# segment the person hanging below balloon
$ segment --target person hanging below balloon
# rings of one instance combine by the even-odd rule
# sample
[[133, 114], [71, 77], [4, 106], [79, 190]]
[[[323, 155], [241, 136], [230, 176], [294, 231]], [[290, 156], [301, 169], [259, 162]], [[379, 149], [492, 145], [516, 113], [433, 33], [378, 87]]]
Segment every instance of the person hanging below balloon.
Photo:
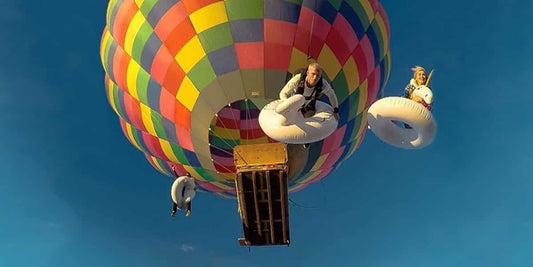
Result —
[[185, 176], [181, 176], [175, 171], [175, 167], [173, 165], [172, 168], [176, 178], [172, 186], [171, 193], [173, 204], [171, 212], [171, 216], [174, 217], [178, 209], [182, 210], [187, 209], [186, 215], [188, 218], [191, 214], [192, 199], [195, 197], [195, 193], [197, 189], [194, 180], [188, 171]]
[[432, 111], [432, 101], [433, 95], [429, 86], [433, 70], [428, 77], [424, 68], [420, 66], [416, 66], [411, 69], [413, 72], [413, 78], [411, 78], [409, 84], [405, 87], [403, 97], [410, 99], [421, 104], [429, 110]]

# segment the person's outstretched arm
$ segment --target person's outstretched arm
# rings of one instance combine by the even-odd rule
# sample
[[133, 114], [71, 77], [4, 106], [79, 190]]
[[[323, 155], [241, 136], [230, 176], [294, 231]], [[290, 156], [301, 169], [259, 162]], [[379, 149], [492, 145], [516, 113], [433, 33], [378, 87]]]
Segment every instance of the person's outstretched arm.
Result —
[[323, 80], [323, 94], [327, 95], [328, 98], [331, 105], [334, 109], [334, 116], [337, 121], [339, 120], [339, 118], [338, 101], [335, 93], [333, 89], [329, 83], [327, 81]]
[[284, 100], [288, 98], [293, 95], [294, 90], [298, 85], [298, 84], [301, 74], [297, 74], [287, 82], [287, 83], [280, 92], [279, 97], [282, 100]]
[[323, 88], [322, 93], [326, 95], [329, 99], [329, 101], [331, 105], [334, 109], [337, 108], [338, 108], [338, 101], [335, 93], [333, 89], [329, 83], [327, 81], [323, 80]]

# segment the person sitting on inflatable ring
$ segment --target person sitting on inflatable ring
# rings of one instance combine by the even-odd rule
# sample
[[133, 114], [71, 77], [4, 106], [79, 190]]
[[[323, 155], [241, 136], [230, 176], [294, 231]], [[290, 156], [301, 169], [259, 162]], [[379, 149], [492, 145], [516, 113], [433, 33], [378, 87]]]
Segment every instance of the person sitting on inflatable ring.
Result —
[[175, 170], [174, 166], [171, 167], [176, 177], [171, 190], [171, 195], [173, 200], [173, 204], [171, 212], [171, 216], [174, 217], [178, 209], [182, 210], [186, 208], [187, 210], [186, 216], [189, 217], [191, 214], [191, 202], [195, 195], [197, 188], [194, 181], [189, 172], [187, 172], [185, 176], [179, 176]]
[[305, 74], [304, 72], [297, 74], [287, 82], [287, 83], [280, 92], [279, 96], [281, 100], [285, 100], [295, 94], [302, 94], [305, 98], [305, 102], [301, 109], [301, 111], [305, 118], [312, 117], [315, 113], [316, 109], [315, 105], [317, 100], [324, 94], [328, 96], [331, 105], [334, 109], [333, 113], [336, 120], [339, 121], [338, 106], [338, 101], [335, 92], [331, 86], [322, 76], [323, 71], [321, 67], [318, 63], [311, 63], [307, 68]]
[[428, 77], [424, 68], [420, 66], [416, 66], [411, 69], [413, 72], [413, 77], [405, 88], [404, 92], [403, 97], [410, 99], [423, 105], [429, 110], [431, 111], [432, 107], [432, 105], [427, 103], [420, 97], [414, 94], [413, 95], [413, 91], [418, 87], [421, 86], [425, 86], [429, 88], [429, 82]]

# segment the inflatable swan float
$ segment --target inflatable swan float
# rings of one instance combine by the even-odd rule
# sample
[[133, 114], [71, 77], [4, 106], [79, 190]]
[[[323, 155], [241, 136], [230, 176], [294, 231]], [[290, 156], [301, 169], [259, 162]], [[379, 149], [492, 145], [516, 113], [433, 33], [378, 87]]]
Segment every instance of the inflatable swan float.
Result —
[[316, 101], [316, 112], [314, 116], [305, 119], [299, 109], [305, 104], [305, 96], [297, 94], [283, 100], [276, 100], [269, 103], [261, 110], [258, 120], [261, 128], [267, 136], [277, 141], [290, 144], [304, 144], [319, 141], [330, 135], [337, 127], [338, 122], [333, 115], [333, 108], [329, 105], [320, 101]]

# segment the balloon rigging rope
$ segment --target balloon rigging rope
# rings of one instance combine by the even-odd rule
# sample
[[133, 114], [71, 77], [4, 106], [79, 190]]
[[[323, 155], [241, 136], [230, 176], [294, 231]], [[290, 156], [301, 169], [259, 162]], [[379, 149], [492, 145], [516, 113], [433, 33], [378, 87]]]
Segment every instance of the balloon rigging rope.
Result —
[[[208, 129], [213, 132], [215, 136], [216, 136], [224, 142], [229, 147], [233, 147], [238, 144], [235, 141], [232, 145], [227, 142], [226, 143], [226, 139], [222, 138], [211, 129]], [[224, 129], [229, 136], [231, 136], [227, 128], [222, 120], [218, 120], [222, 125], [224, 128]], [[246, 163], [244, 164], [248, 164], [244, 158], [236, 151], [237, 155]], [[237, 119], [236, 121], [234, 114], [233, 116], [233, 112], [229, 112], [231, 113], [233, 118], [234, 118], [235, 125], [237, 125]], [[218, 148], [219, 147], [213, 146], [214, 147]], [[231, 107], [230, 105], [227, 106]], [[218, 114], [217, 117], [218, 119]], [[209, 145], [211, 145], [210, 143]]]
[[246, 132], [246, 140], [249, 140], [249, 132], [248, 134], [249, 126], [249, 119], [251, 119], [251, 114], [249, 112], [249, 108], [248, 101], [246, 98], [245, 102], [246, 104], [245, 116], [246, 126], [247, 127]]
[[[220, 136], [210, 128], [209, 131], [211, 132], [217, 137], [221, 140], [229, 147], [233, 147], [232, 144], [228, 143], [225, 139]], [[233, 155], [222, 148], [214, 145], [212, 144], [207, 144], [231, 156], [233, 156]], [[228, 172], [232, 173], [234, 172], [230, 170], [225, 167], [220, 163], [211, 158], [213, 161], [226, 169]], [[247, 164], [247, 163], [241, 155], [237, 152], [237, 153], [242, 160]], [[225, 127], [225, 126], [221, 120], [222, 125]], [[227, 128], [225, 128], [226, 130], [227, 132]], [[233, 145], [235, 145], [234, 143]]]
[[[233, 146], [237, 145], [236, 141], [233, 141], [233, 145], [230, 144], [226, 142], [227, 139], [221, 137], [217, 134], [211, 129], [210, 130], [211, 132], [212, 130], [214, 134], [222, 140], [230, 147], [235, 147]], [[221, 123], [225, 131], [228, 136], [232, 136], [230, 132], [228, 131], [228, 127], [224, 124], [223, 120], [219, 119], [221, 120], [216, 120], [219, 121]], [[234, 118], [234, 122], [236, 126], [237, 124], [237, 122]], [[231, 112], [233, 117], [233, 112]], [[217, 117], [218, 118], [219, 118], [218, 114]]]
[[[219, 117], [217, 113], [217, 122], [218, 120], [222, 125], [224, 129], [224, 130], [228, 136], [232, 136], [230, 132], [229, 132], [227, 127], [224, 123], [223, 120], [219, 119], [218, 119]], [[216, 136], [223, 140], [227, 140], [223, 138], [222, 138], [211, 129], [210, 129]], [[228, 144], [226, 141], [223, 141], [231, 147], [237, 145], [235, 141], [233, 145], [233, 146]], [[237, 123], [237, 122], [235, 118], [234, 119], [235, 126]], [[233, 113], [233, 112], [231, 112], [231, 113], [234, 118]]]
[[313, 206], [307, 206], [301, 205], [297, 203], [290, 198], [289, 199], [289, 200], [293, 206], [304, 209], [317, 209], [317, 207]]
[[[314, 31], [315, 21], [315, 14], [313, 14], [311, 25], [311, 28], [309, 34], [309, 39], [307, 49], [307, 60], [311, 59], [310, 50], [312, 40], [312, 36]], [[317, 1], [315, 0], [314, 3], [315, 10], [317, 10]], [[303, 3], [302, 6], [303, 8]]]
[[[225, 139], [221, 137], [215, 132], [211, 129], [209, 131], [211, 132], [217, 137], [225, 143], [226, 145], [230, 146], [232, 145], [228, 143]], [[212, 144], [208, 144], [211, 146], [218, 149], [218, 150], [223, 151], [225, 154], [229, 155], [233, 155], [231, 153], [227, 151], [220, 147], [216, 146]]]
[[[228, 103], [228, 107], [229, 107], [231, 112], [230, 112], [233, 119], [234, 125], [237, 125], [238, 123], [237, 118], [236, 120], [235, 116], [233, 112], [232, 113], [233, 109], [231, 106], [231, 103]], [[230, 135], [231, 137], [231, 135], [228, 130], [228, 129], [224, 124], [222, 120], [220, 120], [220, 121], [223, 126], [225, 130], [229, 137]], [[238, 144], [237, 143], [233, 144], [233, 146], [229, 145], [231, 146], [229, 147], [233, 147]], [[217, 116], [218, 118], [218, 115]]]
[[[219, 166], [223, 168], [229, 173], [233, 173], [233, 171], [229, 169], [222, 164], [211, 157], [211, 160]], [[219, 147], [215, 146], [211, 144], [208, 144], [211, 146], [223, 152], [224, 153], [225, 153], [232, 156], [232, 154]], [[213, 132], [215, 135], [217, 134]], [[212, 131], [211, 129], [210, 131]]]
[[[316, 206], [305, 206], [297, 203], [290, 198], [289, 199], [290, 203], [294, 205], [293, 206], [304, 209], [318, 209], [318, 207]], [[322, 180], [320, 180], [322, 186], [323, 194], [323, 203], [327, 205], [327, 195], [325, 189], [324, 184]]]

